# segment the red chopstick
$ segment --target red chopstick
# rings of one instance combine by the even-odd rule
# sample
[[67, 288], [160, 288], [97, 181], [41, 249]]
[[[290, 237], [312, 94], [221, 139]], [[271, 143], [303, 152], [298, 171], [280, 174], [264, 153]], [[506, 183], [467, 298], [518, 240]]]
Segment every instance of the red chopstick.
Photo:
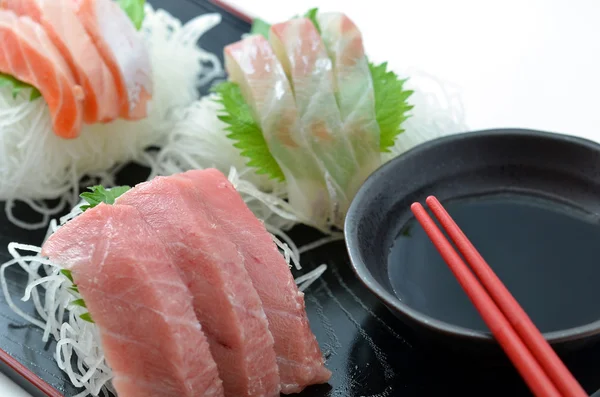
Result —
[[431, 196], [426, 200], [433, 213], [471, 267], [475, 275], [470, 270], [420, 203], [414, 203], [411, 207], [412, 211], [490, 329], [492, 333], [534, 394], [539, 397], [553, 396], [574, 397], [587, 397], [586, 393], [553, 350], [527, 315], [451, 217], [435, 197]]

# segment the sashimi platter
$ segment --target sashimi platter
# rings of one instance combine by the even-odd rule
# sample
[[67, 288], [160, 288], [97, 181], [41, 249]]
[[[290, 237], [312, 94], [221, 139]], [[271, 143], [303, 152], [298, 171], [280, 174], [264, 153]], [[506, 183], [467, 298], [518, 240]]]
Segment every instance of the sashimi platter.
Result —
[[461, 104], [442, 83], [418, 71], [391, 70], [387, 64], [371, 62], [360, 28], [342, 11], [299, 10], [286, 21], [245, 21], [208, 2], [185, 0], [0, 0], [0, 200], [5, 211], [0, 223], [1, 264], [0, 347], [5, 354], [6, 373], [34, 396], [192, 397], [347, 396], [397, 396], [423, 381], [411, 335], [354, 280], [342, 242], [344, 219], [354, 195], [369, 175], [384, 163], [422, 142], [464, 129]]

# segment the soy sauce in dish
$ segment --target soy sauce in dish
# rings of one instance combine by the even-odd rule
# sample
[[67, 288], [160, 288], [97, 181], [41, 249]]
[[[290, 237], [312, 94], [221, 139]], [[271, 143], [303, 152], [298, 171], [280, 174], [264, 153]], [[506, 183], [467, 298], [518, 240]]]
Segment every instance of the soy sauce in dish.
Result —
[[[542, 332], [549, 332], [583, 325], [600, 320], [600, 222], [598, 214], [590, 214], [553, 201], [519, 195], [507, 194], [457, 200], [443, 203], [450, 214]], [[486, 326], [447, 266], [417, 221], [411, 218], [394, 242], [388, 258], [388, 272], [394, 292], [405, 304], [438, 320], [472, 329], [488, 331]]]

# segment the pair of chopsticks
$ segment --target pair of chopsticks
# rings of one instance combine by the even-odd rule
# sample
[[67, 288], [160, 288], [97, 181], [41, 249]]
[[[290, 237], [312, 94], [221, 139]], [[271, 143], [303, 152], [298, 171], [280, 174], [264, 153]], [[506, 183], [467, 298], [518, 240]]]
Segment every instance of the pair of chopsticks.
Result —
[[420, 203], [412, 203], [411, 210], [463, 288], [496, 339], [533, 393], [538, 397], [587, 397], [586, 392], [569, 371], [524, 311], [441, 204], [435, 197], [429, 196], [426, 201], [434, 215], [469, 265], [469, 269], [458, 253]]

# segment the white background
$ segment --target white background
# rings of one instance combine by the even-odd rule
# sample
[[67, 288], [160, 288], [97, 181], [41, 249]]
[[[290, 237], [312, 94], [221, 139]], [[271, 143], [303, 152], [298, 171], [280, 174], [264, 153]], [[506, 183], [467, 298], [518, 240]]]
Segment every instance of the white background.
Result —
[[[353, 19], [362, 30], [366, 49], [371, 59], [378, 62], [387, 60], [395, 70], [417, 70], [426, 72], [454, 85], [463, 102], [467, 126], [470, 130], [501, 127], [517, 127], [538, 129], [581, 136], [600, 141], [600, 0], [506, 0], [502, 1], [460, 0], [260, 0], [227, 0], [231, 4], [253, 16], [259, 16], [270, 22], [279, 22], [317, 5], [324, 11], [343, 11]], [[27, 397], [6, 378], [0, 375], [0, 396]]]

